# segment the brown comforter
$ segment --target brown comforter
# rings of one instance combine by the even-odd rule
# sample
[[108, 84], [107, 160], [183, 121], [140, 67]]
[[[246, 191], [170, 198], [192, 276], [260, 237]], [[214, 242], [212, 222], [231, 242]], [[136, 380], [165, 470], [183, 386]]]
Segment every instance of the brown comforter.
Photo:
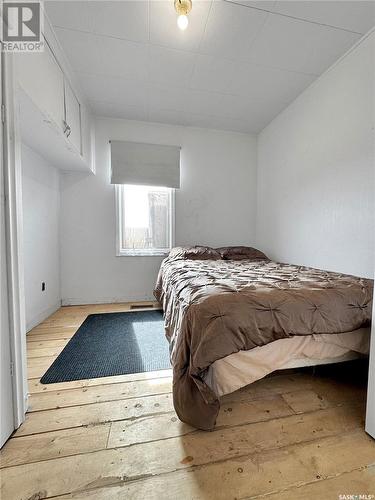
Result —
[[299, 335], [348, 332], [370, 324], [373, 280], [265, 260], [256, 261], [246, 260], [176, 260], [168, 257], [162, 263], [155, 291], [156, 299], [162, 303], [165, 315], [166, 335], [170, 343], [171, 360], [173, 367], [173, 394], [175, 410], [182, 421], [201, 429], [209, 430], [214, 427], [219, 408], [219, 401], [216, 395], [204, 382], [202, 376], [210, 365], [219, 359], [236, 352], [264, 345], [278, 339]]

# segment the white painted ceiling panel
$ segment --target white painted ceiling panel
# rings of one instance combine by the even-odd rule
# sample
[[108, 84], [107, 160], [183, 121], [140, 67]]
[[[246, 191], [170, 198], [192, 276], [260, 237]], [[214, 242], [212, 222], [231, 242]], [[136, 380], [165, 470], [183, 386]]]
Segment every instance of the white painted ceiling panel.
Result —
[[251, 45], [267, 19], [268, 14], [261, 11], [221, 1], [215, 1], [212, 5], [210, 14], [200, 48], [200, 53], [210, 54], [219, 57], [224, 57], [236, 59], [246, 59], [249, 50]]
[[165, 110], [181, 112], [186, 110], [186, 102], [188, 95], [189, 90], [185, 88], [181, 88], [177, 86], [169, 86], [153, 85], [148, 87], [148, 102], [149, 110], [152, 111], [161, 110], [161, 109]]
[[375, 24], [375, 2], [356, 0], [337, 1], [231, 0], [194, 0], [187, 31], [177, 29], [173, 0], [64, 1], [46, 0], [46, 9], [63, 48], [95, 114], [105, 116], [257, 133]]
[[50, 1], [46, 2], [46, 7], [48, 15], [54, 26], [89, 32], [93, 32], [93, 25], [92, 18], [90, 15], [90, 2], [83, 0], [77, 0], [75, 1]]
[[307, 22], [303, 22], [293, 19], [273, 14], [269, 14], [262, 31], [255, 41], [248, 54], [248, 59], [256, 63], [272, 67], [310, 74], [319, 75], [344, 52], [348, 49], [359, 39], [360, 35]]
[[148, 42], [148, 16], [149, 10], [147, 1], [91, 1], [85, 0], [71, 1], [49, 1], [47, 6], [48, 14], [55, 26], [63, 27], [88, 32], [119, 38], [127, 40]]
[[146, 109], [139, 106], [133, 106], [123, 105], [119, 103], [113, 103], [105, 101], [88, 101], [94, 113], [98, 116], [103, 116], [117, 118], [124, 118], [125, 115], [128, 120], [148, 121], [148, 115]]
[[295, 17], [333, 26], [364, 34], [375, 25], [375, 1], [347, 1], [343, 0], [339, 1], [323, 1], [317, 0], [313, 1], [309, 0], [305, 1], [278, 0], [271, 9], [272, 11]]
[[143, 82], [147, 79], [148, 71], [148, 45], [137, 43], [130, 41], [113, 38], [101, 37], [105, 42], [107, 51], [105, 60], [101, 61], [102, 65], [102, 70], [100, 74], [112, 76], [120, 76], [124, 78], [135, 79], [139, 80]]
[[107, 47], [106, 40], [101, 37], [98, 37], [90, 33], [73, 30], [72, 29], [60, 28], [55, 27], [56, 34], [73, 69], [77, 71], [99, 74], [103, 73], [103, 62], [107, 55]]
[[149, 78], [150, 82], [156, 82], [171, 85], [176, 85], [187, 86], [194, 68], [195, 56], [193, 53], [156, 46], [150, 46], [149, 51], [149, 62], [148, 60]]
[[243, 99], [239, 96], [228, 94], [219, 93], [195, 90], [190, 90], [185, 93], [184, 107], [183, 109], [187, 112], [191, 112], [197, 114], [201, 114], [234, 119], [246, 119], [247, 115], [244, 111], [244, 106]]
[[223, 118], [215, 116], [205, 115], [200, 114], [196, 115], [190, 114], [187, 116], [190, 117], [191, 122], [191, 126], [196, 126], [204, 128], [209, 128], [225, 130], [229, 130], [237, 132], [242, 132], [246, 129], [250, 129], [251, 132], [251, 126], [248, 121], [244, 121], [239, 119]]
[[133, 41], [148, 42], [148, 3], [144, 1], [107, 1], [96, 1], [90, 2], [90, 15], [92, 18], [94, 33], [100, 34]]
[[227, 0], [227, 1], [254, 8], [267, 10], [271, 11], [275, 5], [276, 4], [276, 0], [257, 0], [259, 1], [253, 0]]
[[257, 100], [262, 99], [263, 101], [289, 103], [305, 88], [316, 79], [315, 75], [311, 75], [282, 70], [270, 67], [261, 66], [252, 64], [235, 63], [234, 74], [231, 81], [226, 90], [232, 94], [239, 95], [245, 98], [251, 96], [256, 96]]
[[98, 75], [85, 74], [79, 73], [79, 77], [83, 91], [90, 101], [96, 101], [117, 103], [126, 106], [138, 106], [144, 108], [146, 108], [148, 97], [148, 89], [147, 84], [142, 84], [134, 80], [126, 80], [121, 78]]
[[168, 110], [160, 109], [156, 109], [150, 108], [149, 113], [149, 121], [154, 122], [166, 123], [172, 125], [193, 126], [193, 125], [197, 126], [197, 120], [192, 116], [186, 113], [179, 111]]
[[236, 62], [232, 60], [218, 57], [199, 54], [197, 54], [194, 68], [190, 83], [190, 88], [216, 92], [228, 92], [230, 85], [235, 77], [236, 66]]
[[137, 79], [144, 81], [147, 77], [148, 49], [147, 45], [114, 38], [100, 36], [92, 33], [88, 33], [62, 28], [56, 28], [56, 33], [72, 66], [75, 71], [100, 75], [114, 76]]

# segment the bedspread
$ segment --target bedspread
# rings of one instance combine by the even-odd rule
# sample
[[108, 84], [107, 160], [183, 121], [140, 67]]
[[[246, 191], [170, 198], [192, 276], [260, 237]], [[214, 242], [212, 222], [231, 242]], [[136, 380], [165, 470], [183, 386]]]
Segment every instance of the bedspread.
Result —
[[278, 339], [299, 335], [323, 334], [349, 332], [370, 324], [372, 303], [373, 280], [299, 266], [280, 263], [267, 260], [178, 260], [167, 258], [162, 263], [154, 293], [164, 310], [166, 335], [170, 343], [170, 352], [173, 369], [173, 395], [175, 410], [182, 421], [201, 429], [209, 430], [214, 427], [220, 404], [218, 397], [203, 381], [203, 375], [210, 365], [217, 360], [236, 352], [267, 344]]

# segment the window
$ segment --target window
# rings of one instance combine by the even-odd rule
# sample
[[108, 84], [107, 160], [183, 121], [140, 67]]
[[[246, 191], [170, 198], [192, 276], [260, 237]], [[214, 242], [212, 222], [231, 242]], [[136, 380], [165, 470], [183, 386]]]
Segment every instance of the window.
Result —
[[117, 255], [163, 255], [169, 252], [173, 245], [174, 231], [174, 189], [161, 187], [132, 185], [116, 185], [118, 223], [117, 232]]

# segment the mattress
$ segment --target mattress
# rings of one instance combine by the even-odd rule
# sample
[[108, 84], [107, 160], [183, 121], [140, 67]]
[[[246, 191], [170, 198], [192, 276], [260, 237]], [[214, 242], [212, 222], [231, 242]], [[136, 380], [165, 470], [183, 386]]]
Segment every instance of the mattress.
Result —
[[205, 383], [219, 396], [233, 392], [264, 377], [274, 371], [290, 368], [340, 362], [360, 357], [369, 353], [370, 335], [370, 328], [362, 328], [355, 331], [337, 334], [316, 334], [309, 336], [299, 336], [277, 340], [269, 344], [246, 351], [240, 351], [215, 361], [204, 376]]

